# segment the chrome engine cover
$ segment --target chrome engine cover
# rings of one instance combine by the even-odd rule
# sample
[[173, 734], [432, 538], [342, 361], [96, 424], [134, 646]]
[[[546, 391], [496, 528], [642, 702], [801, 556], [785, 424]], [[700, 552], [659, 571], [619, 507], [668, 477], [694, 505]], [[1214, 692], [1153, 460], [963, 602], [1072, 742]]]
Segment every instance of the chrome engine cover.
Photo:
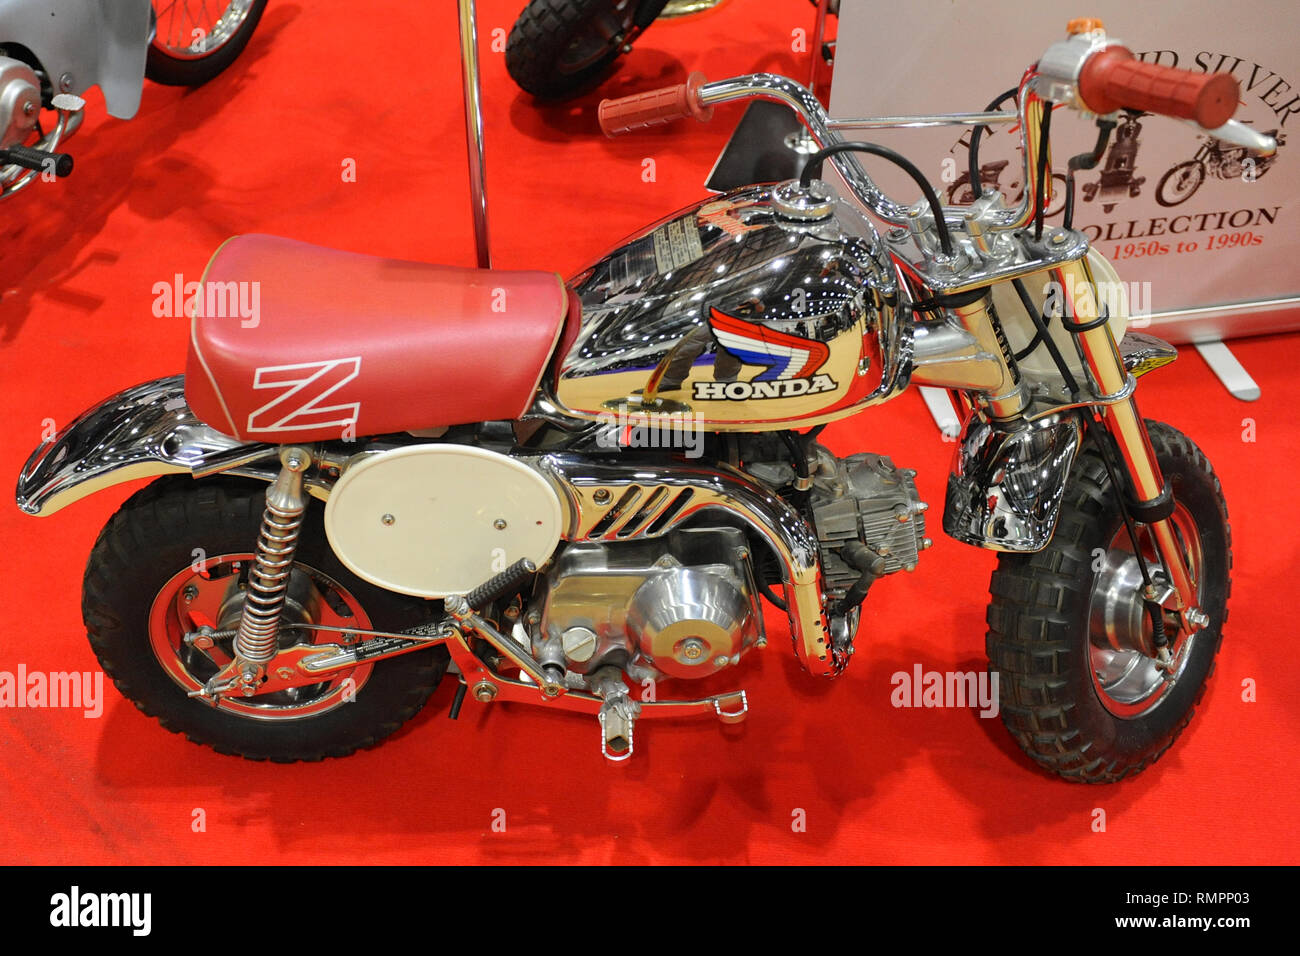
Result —
[[543, 615], [532, 641], [538, 661], [585, 675], [609, 663], [639, 673], [690, 678], [707, 676], [738, 661], [743, 652], [763, 639], [763, 625], [750, 565], [749, 549], [744, 531], [733, 527], [680, 528], [661, 538], [604, 543], [581, 542], [568, 545], [555, 560], [548, 576]]
[[35, 127], [41, 105], [40, 81], [32, 68], [26, 64], [8, 57], [0, 57], [0, 148], [21, 144]]

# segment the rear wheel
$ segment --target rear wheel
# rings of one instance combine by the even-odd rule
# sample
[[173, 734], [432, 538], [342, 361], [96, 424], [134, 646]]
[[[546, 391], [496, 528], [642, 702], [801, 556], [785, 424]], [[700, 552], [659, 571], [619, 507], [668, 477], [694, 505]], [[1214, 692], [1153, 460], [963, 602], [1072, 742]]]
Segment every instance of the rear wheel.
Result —
[[[83, 590], [83, 613], [90, 641], [104, 669], [122, 693], [166, 728], [225, 753], [286, 762], [344, 755], [379, 742], [417, 712], [439, 683], [449, 660], [443, 647], [423, 650], [324, 676], [320, 683], [246, 697], [223, 698], [218, 708], [205, 699], [189, 697], [232, 658], [231, 638], [187, 642], [184, 638], [205, 625], [219, 631], [237, 628], [265, 501], [264, 484], [226, 479], [196, 482], [186, 476], [161, 479], [130, 498], [103, 529], [88, 561]], [[311, 623], [343, 628], [398, 630], [428, 621], [434, 608], [430, 603], [372, 587], [341, 566], [325, 539], [320, 503], [313, 500], [303, 525], [287, 595], [282, 623]], [[279, 645], [354, 643], [356, 635], [284, 628]]]
[[540, 98], [560, 98], [573, 94], [603, 77], [631, 39], [663, 9], [667, 0], [531, 0], [516, 22], [507, 41], [506, 66], [511, 76], [523, 90]]
[[[1199, 605], [1209, 618], [1209, 627], [1190, 633], [1179, 629], [1172, 614], [1165, 617], [1173, 665], [1165, 672], [1141, 648], [1150, 641], [1151, 624], [1139, 595], [1140, 569], [1103, 461], [1092, 447], [1079, 453], [1052, 542], [1039, 553], [1001, 555], [991, 585], [987, 646], [991, 671], [998, 673], [1002, 720], [1024, 751], [1043, 767], [1075, 782], [1111, 782], [1140, 771], [1158, 759], [1184, 729], [1203, 694], [1221, 639], [1230, 584], [1230, 530], [1220, 485], [1205, 457], [1188, 438], [1165, 424], [1148, 422], [1152, 445], [1175, 500], [1173, 523], [1198, 587]], [[1139, 540], [1149, 568], [1160, 569], [1150, 534], [1140, 525]]]

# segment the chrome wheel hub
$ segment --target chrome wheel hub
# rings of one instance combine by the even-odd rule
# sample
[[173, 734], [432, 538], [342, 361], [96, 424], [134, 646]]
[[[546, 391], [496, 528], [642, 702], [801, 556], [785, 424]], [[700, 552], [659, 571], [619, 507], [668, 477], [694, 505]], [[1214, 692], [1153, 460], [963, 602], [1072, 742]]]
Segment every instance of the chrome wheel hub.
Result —
[[[1167, 613], [1164, 618], [1170, 661], [1163, 665], [1153, 655], [1153, 628], [1142, 597], [1143, 583], [1139, 561], [1125, 530], [1121, 528], [1104, 555], [1097, 555], [1101, 566], [1095, 573], [1089, 608], [1089, 654], [1092, 679], [1100, 701], [1112, 714], [1127, 719], [1144, 716], [1160, 705], [1182, 675], [1198, 635], [1181, 628], [1175, 614]], [[1194, 582], [1201, 582], [1203, 569], [1199, 535], [1189, 512], [1179, 503], [1171, 519]], [[1147, 528], [1139, 527], [1139, 540], [1148, 571], [1154, 577], [1165, 576]], [[1203, 590], [1198, 583], [1198, 604], [1203, 598]]]
[[[252, 553], [207, 558], [173, 576], [156, 595], [149, 616], [149, 641], [156, 659], [173, 682], [189, 694], [199, 690], [233, 659], [231, 637], [185, 641], [185, 637], [204, 628], [229, 635], [239, 624], [248, 570], [256, 559]], [[317, 643], [352, 642], [356, 638], [333, 631], [315, 631], [297, 628], [292, 625], [310, 623], [342, 628], [372, 629], [372, 624], [356, 598], [324, 574], [300, 563], [294, 565], [283, 614], [279, 643], [281, 649]], [[288, 687], [247, 697], [222, 697], [219, 708], [258, 720], [291, 720], [322, 714], [352, 699], [371, 674], [372, 665], [364, 664], [329, 675], [317, 683]], [[275, 659], [267, 666], [274, 672]]]

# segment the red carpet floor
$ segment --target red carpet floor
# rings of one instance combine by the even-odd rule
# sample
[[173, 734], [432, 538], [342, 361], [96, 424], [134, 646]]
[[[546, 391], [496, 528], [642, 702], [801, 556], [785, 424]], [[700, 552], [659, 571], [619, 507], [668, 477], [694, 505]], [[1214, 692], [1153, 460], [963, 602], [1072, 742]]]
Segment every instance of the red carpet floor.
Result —
[[[1300, 668], [1288, 638], [1300, 555], [1295, 526], [1300, 427], [1294, 410], [1300, 335], [1247, 340], [1233, 346], [1265, 392], [1254, 405], [1231, 400], [1194, 352], [1142, 383], [1143, 412], [1187, 430], [1215, 462], [1229, 501], [1237, 556], [1230, 624], [1209, 694], [1185, 736], [1153, 769], [1117, 787], [1075, 787], [1037, 772], [1000, 726], [965, 710], [894, 710], [889, 675], [905, 669], [983, 670], [984, 609], [993, 557], [941, 536], [914, 574], [893, 576], [874, 588], [851, 669], [832, 684], [802, 675], [781, 636], [728, 676], [749, 690], [753, 715], [739, 730], [691, 722], [640, 725], [636, 759], [617, 767], [600, 759], [595, 720], [468, 701], [458, 723], [444, 717], [454, 686], [446, 681], [425, 711], [379, 749], [315, 765], [271, 766], [220, 756], [164, 731], [110, 689], [100, 719], [64, 710], [0, 709], [0, 863], [575, 862], [592, 863], [1296, 863]], [[453, 3], [371, 2], [359, 21], [354, 4], [273, 2], [243, 58], [219, 80], [191, 93], [147, 84], [140, 114], [129, 123], [108, 119], [98, 98], [73, 142], [77, 173], [0, 206], [0, 377], [5, 401], [0, 476], [7, 489], [43, 431], [119, 388], [182, 369], [187, 323], [152, 315], [154, 282], [197, 277], [213, 247], [234, 233], [263, 231], [363, 252], [468, 265], [473, 262]], [[724, 110], [710, 127], [683, 124], [660, 134], [609, 142], [595, 131], [592, 95], [572, 105], [540, 109], [509, 82], [500, 49], [521, 0], [481, 0], [492, 246], [499, 266], [575, 271], [625, 234], [693, 200], [740, 110]], [[96, 532], [133, 487], [114, 489], [40, 521], [0, 506], [0, 672], [95, 670], [79, 616], [80, 573]], [[715, 77], [762, 68], [805, 76], [804, 59], [788, 52], [792, 29], [812, 24], [805, 0], [735, 0], [705, 17], [654, 27], [603, 93], [652, 87], [700, 67]], [[915, 393], [826, 433], [836, 451], [879, 450], [916, 469], [936, 527], [952, 445], [942, 443]], [[642, 182], [642, 159], [656, 160], [656, 182]], [[345, 161], [356, 160], [356, 182], [341, 181]], [[1256, 682], [1257, 702], [1242, 701], [1245, 680]], [[1095, 809], [1105, 810], [1106, 831], [1094, 831]], [[1007, 63], [1008, 86], [1023, 64]], [[207, 830], [191, 827], [201, 808]]]

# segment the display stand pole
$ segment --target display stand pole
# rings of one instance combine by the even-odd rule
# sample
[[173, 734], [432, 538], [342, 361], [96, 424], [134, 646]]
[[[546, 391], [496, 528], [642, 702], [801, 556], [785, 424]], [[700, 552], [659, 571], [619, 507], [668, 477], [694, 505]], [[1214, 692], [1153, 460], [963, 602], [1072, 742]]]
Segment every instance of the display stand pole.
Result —
[[485, 186], [486, 181], [481, 100], [481, 88], [478, 58], [475, 0], [459, 0], [459, 23], [467, 147], [469, 158], [469, 172], [478, 266], [485, 269], [491, 268]]

